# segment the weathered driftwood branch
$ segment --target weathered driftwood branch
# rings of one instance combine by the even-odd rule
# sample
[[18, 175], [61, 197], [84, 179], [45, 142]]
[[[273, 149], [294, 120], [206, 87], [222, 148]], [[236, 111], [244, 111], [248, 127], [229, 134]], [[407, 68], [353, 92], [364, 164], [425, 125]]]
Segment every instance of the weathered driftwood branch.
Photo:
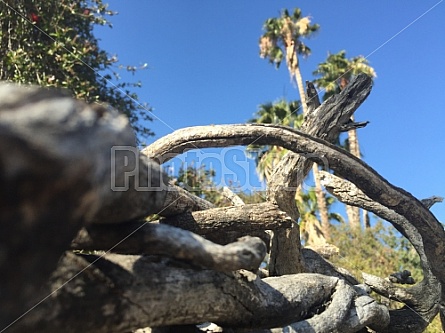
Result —
[[229, 272], [241, 269], [256, 271], [259, 267], [266, 253], [266, 246], [260, 239], [252, 237], [244, 237], [235, 242], [224, 246], [218, 245], [188, 231], [156, 223], [134, 222], [112, 225], [95, 225], [87, 226], [81, 230], [71, 244], [72, 249], [85, 250], [96, 250], [111, 251], [116, 253], [133, 254], [162, 255], [173, 258], [184, 260], [194, 265], [218, 271]]
[[339, 278], [348, 281], [351, 285], [355, 285], [359, 284], [358, 280], [349, 272], [345, 269], [336, 267], [326, 260], [319, 254], [311, 249], [307, 248], [302, 248], [302, 254], [305, 271]]
[[440, 296], [440, 287], [437, 282], [432, 285], [428, 285], [432, 280], [427, 281], [426, 279], [414, 286], [409, 288], [404, 288], [396, 286], [390, 281], [366, 273], [362, 273], [365, 283], [371, 287], [375, 291], [379, 294], [387, 298], [406, 304], [401, 309], [395, 310], [390, 310], [390, 324], [384, 329], [379, 331], [383, 333], [399, 333], [408, 332], [419, 333], [424, 331], [437, 314], [439, 310], [437, 302]]
[[433, 249], [431, 244], [441, 244], [445, 237], [445, 232], [442, 226], [427, 208], [418, 200], [407, 192], [389, 183], [367, 164], [340, 148], [296, 130], [276, 125], [247, 124], [249, 125], [239, 125], [201, 126], [180, 130], [166, 137], [168, 144], [163, 145], [163, 154], [169, 153], [171, 157], [191, 148], [218, 147], [234, 145], [245, 145], [250, 144], [254, 141], [258, 144], [265, 144], [281, 146], [292, 151], [303, 155], [310, 159], [316, 159], [316, 155], [325, 158], [331, 168], [340, 176], [354, 183], [368, 196], [373, 200], [393, 210], [407, 219], [419, 231], [423, 240], [430, 239], [423, 243], [429, 262], [435, 264], [431, 271], [445, 283], [445, 268], [440, 265], [440, 255], [445, 254], [445, 248]]
[[421, 199], [422, 204], [427, 208], [430, 209], [434, 204], [439, 202], [443, 202], [444, 198], [443, 197], [435, 196], [431, 196], [431, 197], [423, 199]]
[[171, 153], [181, 152], [185, 149], [196, 146], [203, 147], [237, 144], [248, 144], [254, 141], [258, 144], [269, 144], [281, 146], [298, 153], [303, 154], [307, 157], [322, 156], [329, 162], [329, 166], [339, 175], [356, 184], [368, 197], [404, 217], [418, 232], [420, 236], [419, 240], [424, 249], [425, 257], [433, 275], [443, 285], [445, 278], [445, 269], [441, 263], [445, 248], [438, 246], [445, 242], [444, 231], [440, 224], [423, 204], [407, 192], [390, 184], [362, 161], [341, 149], [301, 132], [279, 126], [255, 125], [246, 125], [230, 126], [212, 126], [210, 135], [207, 132], [207, 128], [198, 127], [189, 129], [185, 132], [178, 132], [169, 138], [171, 144], [165, 151]]
[[[356, 79], [351, 82], [341, 93], [330, 98], [311, 112], [306, 115], [301, 131], [313, 137], [320, 138], [328, 142], [333, 142], [339, 135], [341, 126], [347, 123], [356, 110], [364, 101], [370, 93], [372, 86], [372, 79], [365, 75], [359, 75]], [[310, 161], [301, 157], [294, 149], [284, 157], [276, 168], [271, 178], [272, 180], [268, 185], [268, 198], [274, 202], [280, 202], [280, 208], [287, 212], [295, 210], [295, 191], [304, 179], [312, 166], [312, 161], [325, 162], [323, 155], [316, 152], [310, 152]]]
[[[51, 288], [53, 292], [49, 298], [32, 312], [10, 328], [11, 332], [31, 331], [36, 332], [118, 332], [130, 331], [140, 327], [191, 324], [210, 321], [225, 327], [239, 327], [252, 328], [279, 327], [310, 318], [324, 311], [338, 315], [334, 324], [331, 316], [325, 323], [329, 329], [344, 325], [338, 313], [347, 318], [350, 309], [359, 313], [363, 311], [373, 314], [371, 319], [366, 316], [356, 316], [354, 328], [341, 331], [354, 332], [366, 325], [379, 321], [384, 322], [386, 308], [381, 306], [352, 303], [353, 298], [363, 296], [346, 285], [337, 278], [314, 274], [304, 274], [258, 279], [255, 274], [244, 271], [229, 274], [194, 268], [182, 263], [156, 257], [147, 257], [111, 254], [102, 257], [67, 253], [60, 262], [51, 280]], [[98, 311], [84, 311], [87, 303], [89, 308]], [[349, 297], [346, 303], [342, 301], [345, 294]], [[308, 324], [322, 325], [321, 321]], [[67, 284], [67, 277], [72, 277]]]
[[237, 239], [246, 235], [255, 236], [261, 238], [267, 246], [268, 250], [270, 246], [270, 234], [265, 230], [277, 230], [287, 228], [291, 225], [292, 221], [290, 217], [276, 206], [269, 203], [262, 203], [260, 204], [254, 204], [210, 209], [205, 211], [183, 213], [160, 220], [160, 222], [188, 230], [203, 236], [207, 239], [219, 244], [227, 244], [236, 241]]
[[[81, 224], [92, 220], [103, 212], [102, 208], [117, 199], [126, 206], [125, 219], [130, 219], [138, 215], [141, 210], [137, 205], [142, 203], [146, 214], [158, 210], [157, 204], [163, 197], [157, 192], [144, 192], [144, 200], [122, 200], [121, 194], [112, 191], [110, 185], [113, 173], [111, 159], [113, 146], [135, 146], [135, 136], [126, 117], [104, 107], [86, 105], [59, 91], [32, 87], [20, 87], [10, 84], [0, 84], [0, 91], [0, 208], [0, 287], [1, 291], [0, 304], [0, 328], [7, 325], [37, 300], [41, 294], [41, 286], [55, 266], [60, 255], [68, 246]], [[147, 162], [147, 166], [155, 177], [160, 175], [159, 166]], [[120, 163], [119, 156], [115, 156], [118, 170]], [[19, 271], [12, 267], [20, 267]]]
[[177, 186], [170, 185], [167, 189], [165, 200], [162, 208], [158, 213], [158, 215], [163, 216], [172, 216], [183, 213], [193, 211], [198, 211], [210, 209], [215, 207], [213, 204], [203, 199], [198, 197], [187, 191]]
[[[168, 189], [168, 181], [166, 175], [160, 170], [159, 165], [145, 156], [141, 156], [135, 148], [130, 146], [126, 147], [113, 146], [107, 150], [112, 151], [111, 156], [108, 157], [112, 164], [111, 174], [107, 178], [103, 180], [107, 187], [104, 192], [103, 199], [95, 216], [91, 219], [91, 223], [107, 224], [133, 220], [133, 219], [159, 213], [165, 210], [166, 206], [166, 196]], [[123, 148], [116, 152], [111, 149]]]
[[245, 205], [244, 201], [235, 193], [228, 187], [226, 186], [224, 186], [222, 190], [222, 195], [223, 195], [235, 206], [241, 206]]
[[[372, 200], [353, 184], [345, 180], [327, 172], [322, 172], [322, 183], [330, 193], [346, 204], [360, 207], [374, 213], [389, 222], [409, 240], [419, 255], [424, 276], [424, 280], [420, 283], [410, 288], [406, 288], [398, 287], [388, 280], [373, 276], [369, 274], [363, 273], [364, 282], [372, 287], [372, 289], [381, 295], [399, 302], [406, 304], [405, 308], [390, 311], [391, 323], [384, 332], [404, 332], [409, 329], [410, 332], [422, 332], [428, 324], [438, 313], [437, 301], [441, 298], [441, 289], [436, 277], [432, 273], [428, 259], [425, 253], [424, 245], [421, 237], [417, 229], [405, 218], [391, 209], [384, 206], [379, 203]], [[408, 321], [407, 321], [414, 313], [418, 313]], [[424, 204], [426, 209], [430, 206]], [[433, 201], [439, 202], [437, 199]]]
[[[289, 325], [285, 327], [266, 330], [250, 330], [249, 333], [290, 333], [313, 332], [328, 332], [332, 333], [357, 332], [365, 327], [369, 327], [374, 330], [379, 331], [389, 324], [389, 316], [385, 307], [378, 304], [375, 300], [368, 296], [364, 286], [357, 286], [353, 287], [340, 280], [339, 285], [327, 309], [320, 314], [316, 314], [312, 318]], [[379, 317], [381, 321], [377, 320]]]
[[241, 206], [235, 206], [216, 208], [210, 210], [185, 213], [161, 220], [162, 223], [188, 230], [203, 236], [223, 234], [229, 232], [237, 232], [244, 235], [257, 230], [274, 230], [289, 227], [292, 222], [291, 218], [284, 212], [279, 210], [277, 206], [266, 202], [259, 204], [252, 204]]

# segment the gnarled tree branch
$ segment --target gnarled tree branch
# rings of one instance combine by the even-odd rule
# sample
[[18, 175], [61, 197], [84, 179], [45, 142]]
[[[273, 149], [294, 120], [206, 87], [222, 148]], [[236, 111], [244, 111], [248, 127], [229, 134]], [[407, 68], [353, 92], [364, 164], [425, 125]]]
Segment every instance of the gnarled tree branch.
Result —
[[[424, 280], [420, 283], [410, 288], [406, 288], [398, 287], [388, 280], [373, 276], [369, 274], [363, 273], [364, 282], [372, 287], [372, 289], [381, 295], [405, 304], [404, 308], [390, 311], [391, 323], [383, 332], [402, 332], [408, 329], [412, 332], [422, 332], [428, 324], [437, 314], [439, 310], [436, 300], [440, 299], [441, 288], [439, 282], [432, 272], [424, 248], [421, 236], [415, 227], [405, 218], [391, 209], [384, 206], [379, 203], [372, 200], [353, 184], [327, 172], [322, 172], [322, 183], [331, 194], [335, 196], [344, 203], [360, 207], [374, 213], [389, 222], [409, 240], [419, 255], [424, 276]], [[409, 318], [409, 328], [407, 318]]]
[[81, 250], [95, 250], [112, 251], [116, 253], [156, 255], [162, 255], [173, 258], [184, 260], [194, 265], [223, 272], [229, 272], [241, 269], [256, 271], [259, 267], [266, 253], [266, 247], [260, 239], [252, 237], [244, 237], [235, 242], [224, 246], [218, 245], [188, 231], [161, 224], [138, 222], [134, 222], [117, 225], [91, 225], [82, 229], [72, 243], [71, 248]]
[[[134, 200], [130, 192], [126, 193], [128, 200], [124, 200], [123, 192], [116, 192], [111, 189], [111, 181], [116, 173], [112, 169], [112, 146], [126, 147], [135, 145], [136, 140], [127, 118], [116, 111], [99, 106], [91, 106], [73, 99], [68, 95], [59, 91], [34, 87], [21, 87], [10, 84], [0, 84], [0, 287], [0, 328], [4, 327], [19, 316], [42, 295], [41, 287], [55, 267], [62, 252], [68, 248], [71, 240], [83, 223], [87, 223], [102, 215], [109, 217], [108, 222], [137, 217], [144, 213], [155, 213], [159, 207], [158, 203], [163, 201], [162, 192], [149, 191], [138, 193], [140, 200]], [[159, 166], [145, 159], [154, 181], [161, 175]], [[111, 215], [104, 208], [117, 201], [126, 208]], [[117, 182], [124, 170], [117, 166]], [[115, 161], [119, 166], [120, 156], [115, 156]]]
[[433, 274], [440, 279], [441, 283], [445, 282], [445, 268], [440, 263], [441, 255], [445, 255], [445, 247], [435, 248], [445, 240], [445, 232], [442, 226], [427, 208], [418, 200], [407, 192], [391, 184], [365, 163], [347, 152], [323, 140], [311, 136], [300, 131], [277, 125], [249, 124], [247, 125], [239, 125], [201, 126], [180, 130], [166, 137], [169, 143], [163, 146], [163, 154], [170, 154], [171, 159], [175, 155], [191, 148], [218, 147], [234, 145], [247, 145], [252, 143], [281, 146], [294, 152], [305, 156], [311, 159], [321, 156], [327, 160], [330, 168], [334, 170], [337, 174], [357, 185], [371, 199], [396, 212], [407, 219], [420, 233], [427, 258], [430, 262]]
[[[418, 233], [417, 237], [423, 246], [427, 265], [431, 268], [432, 275], [443, 286], [445, 279], [444, 268], [441, 262], [445, 249], [441, 244], [445, 243], [444, 231], [440, 224], [431, 213], [421, 202], [405, 191], [390, 184], [370, 167], [350, 154], [322, 140], [311, 137], [304, 133], [291, 129], [273, 125], [238, 125], [234, 127], [224, 126], [212, 126], [210, 136], [204, 128], [195, 128], [188, 130], [193, 145], [204, 146], [209, 146], [210, 138], [213, 138], [212, 142], [217, 144], [221, 143], [228, 144], [233, 142], [248, 144], [254, 141], [258, 144], [271, 144], [281, 146], [300, 154], [313, 158], [311, 154], [322, 156], [329, 162], [329, 166], [339, 175], [356, 184], [369, 198], [403, 217]], [[190, 143], [182, 142], [177, 146], [174, 137], [169, 137], [171, 146], [170, 152], [190, 147]], [[186, 133], [180, 134], [183, 139]], [[439, 298], [443, 299], [443, 295]]]
[[[247, 238], [238, 243], [221, 247], [184, 231], [173, 229], [165, 225], [158, 225], [129, 239], [128, 247], [114, 239], [123, 252], [136, 249], [176, 257], [181, 261], [152, 256], [107, 254], [102, 256], [65, 254], [51, 278], [48, 298], [21, 320], [8, 328], [11, 332], [32, 331], [37, 332], [66, 331], [122, 332], [146, 326], [183, 325], [211, 321], [227, 327], [258, 329], [286, 326], [290, 329], [343, 332], [354, 332], [369, 324], [380, 332], [405, 330], [411, 324], [419, 333], [423, 327], [408, 309], [391, 313], [391, 324], [387, 329], [387, 308], [372, 301], [364, 290], [352, 287], [342, 281], [356, 282], [342, 274], [331, 277], [315, 274], [301, 274], [261, 279], [248, 271], [228, 272], [241, 266], [256, 270], [265, 246], [257, 239]], [[7, 324], [40, 298], [37, 290], [63, 250], [82, 223], [108, 224], [110, 233], [105, 241], [101, 237], [106, 225], [89, 225], [77, 244], [90, 249], [111, 246], [111, 231], [122, 228], [130, 233], [142, 226], [131, 219], [163, 211], [171, 222], [186, 216], [217, 225], [218, 220], [210, 215], [218, 211], [207, 203], [188, 196], [182, 204], [174, 205], [181, 195], [168, 199], [168, 186], [158, 164], [134, 150], [134, 136], [120, 116], [101, 108], [92, 108], [62, 95], [33, 88], [24, 90], [13, 87], [0, 91], [0, 155], [9, 157], [1, 160], [0, 177], [4, 183], [0, 190], [0, 234], [2, 245], [0, 260], [0, 280], [2, 292], [0, 324]], [[367, 282], [377, 291], [389, 296], [394, 292], [413, 308], [420, 302], [431, 305], [430, 309], [416, 308], [423, 319], [429, 319], [444, 299], [445, 268], [442, 263], [445, 252], [445, 231], [425, 205], [408, 193], [392, 185], [362, 161], [316, 136], [327, 139], [342, 127], [343, 117], [358, 106], [350, 102], [353, 95], [357, 101], [366, 98], [367, 80], [362, 78], [357, 89], [330, 102], [333, 109], [343, 102], [343, 113], [335, 116], [321, 105], [308, 117], [307, 124], [330, 116], [328, 133], [307, 133], [276, 125], [233, 125], [190, 128], [178, 131], [150, 146], [146, 152], [164, 161], [188, 149], [237, 145], [260, 144], [281, 146], [305, 157], [302, 174], [312, 161], [323, 159], [336, 174], [354, 183], [366, 197], [366, 201], [379, 203], [378, 209], [392, 215], [398, 227], [413, 243], [423, 259], [424, 281], [416, 287], [401, 289], [366, 276]], [[292, 194], [296, 170], [293, 175], [282, 175], [284, 197], [254, 208], [269, 207], [272, 212], [279, 214], [278, 207], [287, 212], [270, 224], [280, 226], [289, 223], [288, 215], [295, 219], [297, 215], [283, 208]], [[219, 211], [228, 213], [224, 228], [254, 206], [247, 205]], [[16, 278], [8, 263], [18, 261], [24, 273]], [[428, 290], [435, 300], [416, 298], [421, 290]], [[338, 271], [327, 266], [310, 267], [335, 275]], [[213, 268], [208, 270], [189, 265], [185, 260]], [[168, 249], [159, 247], [159, 238], [167, 241]], [[112, 146], [125, 147], [112, 156]], [[121, 190], [117, 191], [109, 186], [113, 179]], [[330, 314], [339, 314], [338, 320], [331, 320]], [[117, 163], [114, 168], [109, 163], [113, 157]], [[85, 311], [86, 304], [97, 311]], [[15, 260], [16, 253], [26, 254]], [[131, 163], [123, 163], [127, 157]]]
[[[11, 327], [11, 332], [31, 330], [35, 332], [78, 332], [82, 331], [95, 332], [118, 332], [129, 331], [142, 327], [192, 324], [210, 321], [225, 327], [242, 327], [251, 329], [284, 326], [310, 318], [326, 309], [333, 313], [342, 313], [342, 317], [348, 316], [349, 311], [370, 311], [366, 304], [350, 303], [353, 298], [363, 296], [337, 278], [314, 274], [302, 274], [260, 279], [254, 274], [246, 271], [241, 271], [229, 274], [194, 268], [182, 263], [156, 257], [109, 254], [100, 257], [91, 255], [77, 255], [66, 253], [52, 277], [50, 287], [53, 292], [49, 298], [21, 321]], [[343, 333], [353, 332], [372, 321], [368, 318], [356, 316], [354, 329], [344, 329]], [[341, 320], [333, 321], [331, 317], [325, 323], [331, 329], [343, 324]], [[382, 320], [384, 313], [384, 307], [372, 316], [376, 320]], [[85, 304], [101, 312], [99, 321], [97, 311], [85, 311]], [[343, 294], [348, 296], [349, 302], [342, 303]], [[309, 323], [318, 327], [322, 323]], [[66, 284], [68, 276], [73, 277]]]

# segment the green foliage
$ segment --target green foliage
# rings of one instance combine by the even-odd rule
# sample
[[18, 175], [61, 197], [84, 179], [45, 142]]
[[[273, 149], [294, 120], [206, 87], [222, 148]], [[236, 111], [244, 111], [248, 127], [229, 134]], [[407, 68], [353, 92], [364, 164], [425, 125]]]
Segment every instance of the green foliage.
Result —
[[294, 51], [298, 54], [305, 56], [310, 55], [311, 51], [300, 39], [309, 37], [319, 29], [319, 24], [311, 24], [309, 17], [303, 17], [300, 9], [296, 7], [291, 15], [287, 9], [282, 10], [280, 17], [276, 18], [270, 18], [266, 20], [263, 26], [264, 33], [260, 38], [259, 42], [260, 48], [260, 55], [262, 58], [266, 58], [278, 68], [283, 60], [286, 50], [293, 42], [296, 47]]
[[295, 100], [287, 102], [285, 99], [281, 99], [273, 103], [266, 103], [259, 106], [258, 110], [255, 114], [255, 117], [247, 121], [251, 123], [275, 124], [279, 124], [295, 128], [299, 128], [303, 122], [303, 116], [301, 110], [301, 106], [299, 101]]
[[231, 204], [228, 199], [221, 195], [221, 189], [214, 182], [212, 178], [216, 175], [214, 169], [206, 169], [205, 164], [198, 167], [192, 165], [187, 167], [181, 166], [177, 178], [173, 179], [173, 183], [194, 194], [195, 195], [213, 203], [218, 206], [227, 206]]
[[[353, 230], [346, 224], [337, 225], [332, 228], [331, 233], [332, 243], [339, 247], [340, 251], [340, 255], [329, 259], [336, 266], [345, 268], [350, 272], [361, 282], [361, 272], [364, 272], [385, 278], [391, 274], [405, 269], [411, 271], [412, 275], [416, 282], [420, 282], [423, 277], [420, 265], [420, 258], [410, 243], [404, 238], [394, 231], [393, 226], [386, 226], [379, 220], [373, 227], [362, 230]], [[425, 331], [427, 333], [437, 333], [442, 332], [438, 315]], [[403, 304], [394, 301], [390, 301], [390, 308], [400, 308]], [[381, 300], [379, 296], [373, 293], [373, 295], [376, 299]]]
[[[43, 86], [65, 88], [72, 92], [74, 97], [90, 102], [102, 102], [107, 103], [129, 116], [131, 123], [140, 136], [147, 137], [154, 134], [140, 122], [151, 121], [148, 107], [138, 102], [138, 97], [131, 89], [141, 84], [121, 82], [113, 84], [111, 79], [119, 79], [117, 57], [111, 56], [99, 47], [98, 42], [93, 33], [94, 25], [111, 25], [105, 16], [115, 15], [101, 0], [76, 1], [72, 0], [48, 0], [44, 1], [30, 0], [6, 0], [0, 2], [0, 79], [23, 84], [37, 84]], [[134, 73], [135, 67], [128, 66], [127, 70]]]
[[[296, 100], [287, 102], [284, 98], [273, 103], [261, 104], [252, 119], [247, 121], [251, 123], [266, 124], [278, 124], [288, 126], [295, 128], [300, 128], [304, 120], [300, 102]], [[267, 179], [270, 175], [274, 167], [284, 155], [288, 151], [279, 147], [271, 146], [249, 145], [246, 150], [247, 154], [256, 159], [257, 171], [261, 180]]]
[[372, 227], [364, 230], [358, 229], [352, 229], [346, 224], [341, 224], [332, 229], [332, 243], [339, 247], [340, 251], [340, 256], [332, 258], [332, 262], [336, 265], [347, 269], [356, 276], [359, 281], [361, 280], [361, 271], [385, 278], [391, 274], [405, 269], [411, 271], [413, 277], [417, 283], [422, 279], [422, 272], [420, 266], [420, 259], [411, 244], [404, 238], [394, 232], [392, 226], [385, 227], [380, 220]]
[[325, 92], [323, 99], [325, 100], [329, 97], [340, 92], [352, 79], [354, 77], [361, 73], [367, 74], [372, 77], [376, 77], [376, 74], [374, 70], [368, 63], [367, 59], [363, 56], [359, 56], [348, 59], [346, 57], [346, 51], [342, 50], [336, 54], [328, 54], [327, 60], [323, 63], [320, 63], [317, 68], [313, 73], [314, 76], [320, 76], [313, 82], [320, 88], [324, 88]]

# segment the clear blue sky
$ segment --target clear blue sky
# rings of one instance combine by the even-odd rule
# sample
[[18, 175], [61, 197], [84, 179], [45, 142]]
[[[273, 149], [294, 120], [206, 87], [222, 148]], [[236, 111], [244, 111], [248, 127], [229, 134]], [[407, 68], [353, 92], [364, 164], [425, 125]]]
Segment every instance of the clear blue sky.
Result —
[[[224, 1], [170, 0], [159, 1], [109, 0], [110, 9], [118, 11], [118, 15], [111, 18], [114, 28], [99, 28], [95, 34], [101, 39], [101, 46], [111, 54], [117, 54], [122, 64], [137, 65], [148, 63], [148, 69], [138, 73], [134, 79], [142, 81], [143, 87], [137, 92], [141, 100], [149, 103], [154, 109], [153, 116], [157, 119], [148, 125], [156, 134], [154, 140], [179, 128], [197, 125], [243, 123], [253, 116], [259, 104], [281, 98], [298, 99], [297, 89], [291, 83], [285, 66], [277, 70], [258, 56], [258, 41], [263, 23], [267, 18], [277, 16], [282, 8], [299, 8], [321, 26], [320, 33], [305, 42], [312, 48], [312, 55], [301, 62], [303, 80], [313, 80], [312, 72], [318, 64], [326, 59], [328, 51], [335, 53], [344, 49], [348, 57], [364, 55], [376, 70], [377, 76], [372, 93], [356, 113], [356, 120], [369, 120], [370, 124], [358, 133], [365, 161], [396, 186], [402, 187], [419, 198], [435, 195], [445, 196], [445, 125], [445, 103], [444, 98], [445, 70], [443, 65], [445, 50], [445, 2], [436, 0], [412, 1], [401, 0], [383, 1], [307, 1], [246, 1], [228, 0]], [[440, 220], [445, 222], [445, 204], [436, 204], [432, 210]], [[124, 75], [125, 81], [133, 79]]]

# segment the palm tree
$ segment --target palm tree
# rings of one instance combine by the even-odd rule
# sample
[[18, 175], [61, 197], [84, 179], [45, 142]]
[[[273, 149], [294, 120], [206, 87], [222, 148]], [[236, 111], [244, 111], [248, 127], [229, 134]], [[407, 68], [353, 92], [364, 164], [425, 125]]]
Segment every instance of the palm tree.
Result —
[[[271, 18], [266, 21], [263, 27], [264, 33], [260, 38], [259, 44], [260, 48], [260, 56], [267, 59], [272, 63], [279, 67], [283, 59], [285, 59], [291, 79], [295, 79], [299, 92], [304, 115], [307, 113], [306, 97], [299, 65], [298, 55], [309, 56], [311, 52], [310, 48], [301, 41], [302, 38], [309, 37], [319, 29], [319, 24], [311, 24], [310, 17], [303, 17], [300, 8], [295, 8], [291, 16], [288, 10], [282, 10], [280, 18]], [[317, 198], [318, 200], [318, 207], [320, 211], [320, 218], [327, 231], [329, 222], [327, 207], [325, 204], [325, 197], [319, 181], [318, 166], [314, 163], [313, 170]], [[325, 235], [327, 239], [330, 235]]]
[[359, 56], [348, 59], [346, 57], [346, 51], [342, 50], [336, 54], [332, 54], [328, 53], [327, 61], [319, 64], [317, 68], [313, 73], [316, 76], [321, 76], [320, 78], [313, 80], [316, 86], [325, 90], [325, 93], [323, 99], [325, 100], [331, 96], [338, 93], [345, 88], [350, 81], [356, 76], [361, 73], [367, 74], [371, 77], [376, 77], [375, 71], [368, 63], [367, 59], [363, 56]]
[[[252, 119], [247, 121], [251, 123], [278, 124], [284, 125], [295, 128], [300, 128], [303, 121], [303, 116], [300, 111], [300, 102], [295, 100], [288, 102], [284, 99], [271, 103], [261, 104]], [[247, 147], [247, 151], [252, 157], [254, 152], [257, 165], [257, 170], [260, 180], [267, 180], [271, 174], [275, 166], [287, 151], [281, 147], [273, 146], [264, 146], [252, 145]]]
[[[336, 54], [328, 54], [326, 62], [319, 64], [316, 70], [313, 74], [320, 77], [313, 82], [320, 88], [324, 88], [325, 92], [323, 99], [325, 100], [331, 96], [338, 93], [346, 87], [353, 77], [361, 73], [364, 73], [372, 77], [376, 77], [376, 74], [374, 70], [368, 63], [367, 59], [362, 56], [354, 57], [350, 59], [346, 59], [346, 51], [342, 50]], [[361, 158], [361, 156], [356, 129], [352, 129], [348, 131], [347, 148], [356, 157]], [[360, 227], [360, 221], [359, 208], [356, 207], [346, 206], [346, 210], [349, 222], [353, 227]], [[366, 220], [366, 212], [364, 212], [364, 220]]]
[[[297, 206], [300, 213], [300, 227], [302, 238], [306, 245], [320, 245], [326, 243], [326, 235], [330, 235], [330, 230], [325, 230], [326, 228], [330, 228], [330, 225], [321, 225], [317, 217], [317, 212], [319, 212], [318, 199], [315, 190], [313, 189], [305, 193], [300, 193], [300, 195], [296, 197]], [[329, 220], [334, 220], [343, 223], [344, 221], [340, 214], [329, 212]], [[329, 208], [335, 201], [335, 197], [328, 197], [326, 200], [326, 206]]]
[[260, 57], [266, 58], [278, 68], [284, 57], [291, 77], [297, 82], [299, 92], [304, 113], [306, 109], [306, 102], [302, 77], [300, 72], [298, 55], [306, 56], [310, 55], [311, 51], [300, 39], [308, 37], [319, 29], [319, 24], [311, 24], [310, 17], [302, 17], [301, 9], [296, 8], [291, 16], [286, 9], [282, 11], [280, 17], [267, 19], [263, 27], [264, 33], [260, 38], [259, 42], [260, 50]]

